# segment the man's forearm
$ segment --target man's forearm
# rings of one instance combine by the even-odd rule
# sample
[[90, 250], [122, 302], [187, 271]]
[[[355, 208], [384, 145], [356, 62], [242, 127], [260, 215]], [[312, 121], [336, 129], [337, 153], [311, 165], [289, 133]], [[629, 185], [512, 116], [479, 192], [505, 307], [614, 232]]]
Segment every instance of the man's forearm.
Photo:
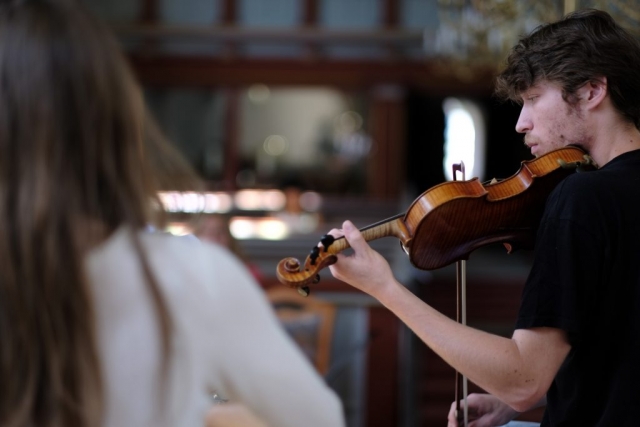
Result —
[[436, 353], [457, 370], [481, 387], [519, 411], [523, 411], [537, 404], [545, 394], [555, 372], [542, 372], [539, 366], [540, 362], [526, 357], [531, 355], [532, 346], [527, 343], [522, 343], [517, 340], [494, 335], [462, 325], [443, 315], [419, 299], [403, 286], [399, 285], [386, 287], [376, 298], [399, 317], [404, 322]]

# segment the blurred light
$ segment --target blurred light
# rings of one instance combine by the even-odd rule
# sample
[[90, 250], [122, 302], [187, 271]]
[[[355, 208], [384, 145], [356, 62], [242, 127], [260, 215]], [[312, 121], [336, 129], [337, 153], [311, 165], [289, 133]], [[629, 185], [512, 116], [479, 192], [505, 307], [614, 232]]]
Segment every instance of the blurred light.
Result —
[[319, 224], [319, 217], [316, 215], [308, 214], [304, 214], [299, 217], [298, 222], [296, 227], [296, 231], [305, 234], [313, 232], [316, 230]]
[[265, 210], [274, 211], [282, 210], [286, 204], [286, 198], [285, 194], [281, 191], [277, 190], [268, 190], [263, 193], [262, 198], [263, 206]]
[[159, 197], [165, 210], [169, 212], [200, 213], [202, 212], [209, 213], [222, 213], [230, 211], [233, 205], [231, 196], [225, 193], [208, 193], [186, 192], [160, 192]]
[[248, 88], [247, 94], [250, 101], [255, 104], [263, 104], [267, 102], [270, 96], [270, 90], [267, 85], [261, 84], [254, 84]]
[[199, 193], [192, 192], [182, 193], [183, 201], [182, 211], [186, 213], [195, 213], [204, 211], [205, 204], [205, 200], [203, 195]]
[[283, 209], [286, 203], [286, 197], [282, 191], [278, 190], [239, 190], [235, 196], [235, 203], [238, 208], [242, 210], [258, 210], [275, 211]]
[[257, 237], [264, 239], [271, 240], [280, 240], [285, 238], [288, 234], [288, 227], [283, 221], [276, 219], [263, 219], [258, 222]]
[[255, 229], [253, 221], [250, 219], [236, 218], [232, 218], [230, 221], [229, 229], [234, 238], [239, 239], [247, 239], [253, 237], [255, 234]]
[[263, 146], [265, 152], [272, 156], [279, 156], [283, 154], [287, 151], [288, 147], [288, 142], [283, 136], [279, 135], [271, 135], [265, 139]]
[[165, 211], [172, 212], [179, 212], [181, 208], [178, 201], [177, 195], [178, 193], [162, 192], [158, 195]]
[[184, 223], [179, 223], [175, 222], [177, 223], [171, 223], [167, 224], [165, 231], [173, 235], [180, 236], [189, 235], [187, 234], [192, 234], [192, 228], [188, 225]]
[[347, 111], [340, 114], [337, 118], [335, 123], [336, 127], [339, 132], [344, 132], [349, 133], [358, 131], [362, 126], [363, 120], [362, 116], [358, 113], [354, 111]]
[[234, 199], [237, 207], [242, 210], [258, 210], [262, 209], [262, 195], [260, 191], [254, 190], [241, 190], [236, 193]]
[[[175, 213], [179, 212], [188, 213], [227, 213], [234, 209], [252, 211], [266, 211], [277, 212], [286, 208], [287, 198], [283, 191], [274, 189], [268, 190], [255, 190], [240, 190], [233, 194], [222, 192], [160, 192], [158, 196], [165, 211]], [[300, 195], [299, 203], [303, 209], [310, 212], [317, 211], [321, 204], [321, 196], [314, 192], [305, 192]]]
[[307, 191], [301, 194], [299, 198], [299, 204], [302, 209], [308, 212], [315, 212], [319, 210], [322, 204], [322, 197], [317, 192]]
[[283, 221], [276, 218], [261, 218], [235, 217], [230, 220], [229, 229], [234, 238], [241, 240], [248, 239], [281, 240], [286, 238], [289, 234], [289, 226]]
[[204, 195], [205, 203], [204, 208], [204, 212], [209, 213], [223, 213], [228, 212], [232, 209], [233, 205], [233, 201], [231, 196], [225, 193], [205, 193]]

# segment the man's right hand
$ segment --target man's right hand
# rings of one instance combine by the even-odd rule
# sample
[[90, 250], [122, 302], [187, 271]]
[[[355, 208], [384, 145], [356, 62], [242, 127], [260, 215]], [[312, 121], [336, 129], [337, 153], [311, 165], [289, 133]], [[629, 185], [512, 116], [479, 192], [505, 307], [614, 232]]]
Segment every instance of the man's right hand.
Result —
[[[520, 414], [499, 399], [489, 394], [480, 394], [472, 393], [467, 398], [469, 427], [492, 427], [501, 426], [507, 423]], [[456, 427], [463, 426], [463, 421], [462, 414], [464, 410], [463, 406], [464, 402], [460, 402], [460, 418], [457, 420], [455, 415], [456, 409], [456, 402], [453, 402], [448, 417], [448, 427]]]

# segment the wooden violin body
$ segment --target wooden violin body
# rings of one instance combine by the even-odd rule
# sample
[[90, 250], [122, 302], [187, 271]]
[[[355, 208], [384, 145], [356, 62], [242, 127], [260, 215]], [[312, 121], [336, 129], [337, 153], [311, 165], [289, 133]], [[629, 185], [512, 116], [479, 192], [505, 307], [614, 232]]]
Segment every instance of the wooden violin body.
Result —
[[[467, 258], [477, 248], [493, 243], [503, 243], [509, 252], [518, 248], [533, 248], [535, 236], [547, 196], [560, 181], [580, 167], [594, 164], [582, 149], [570, 145], [529, 161], [524, 161], [516, 174], [504, 180], [487, 184], [480, 183], [477, 178], [465, 181], [451, 181], [436, 185], [419, 196], [405, 213], [361, 229], [366, 241], [388, 236], [398, 237], [412, 264], [420, 269], [433, 270]], [[330, 236], [324, 236], [320, 246], [313, 249], [302, 267], [296, 258], [286, 258], [279, 263], [276, 271], [278, 279], [283, 283], [298, 288], [317, 280], [317, 271], [336, 262], [336, 254], [350, 247], [344, 238], [334, 239]]]

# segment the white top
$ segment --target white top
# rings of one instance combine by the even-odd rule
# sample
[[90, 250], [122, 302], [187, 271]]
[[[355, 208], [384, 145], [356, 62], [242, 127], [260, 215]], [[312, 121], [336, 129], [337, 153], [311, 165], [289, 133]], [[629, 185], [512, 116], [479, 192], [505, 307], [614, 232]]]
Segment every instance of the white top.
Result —
[[154, 308], [139, 261], [126, 228], [122, 228], [88, 256], [87, 267], [95, 298], [99, 352], [102, 359], [106, 390], [106, 427], [144, 426], [203, 427], [205, 414], [211, 403], [210, 392], [215, 391], [226, 398], [244, 403], [271, 427], [344, 427], [341, 403], [281, 327], [264, 294], [238, 259], [224, 248], [193, 239], [186, 239], [161, 233], [139, 233], [153, 272], [170, 308], [174, 329], [172, 344], [173, 352], [166, 400], [161, 399], [160, 341]]

